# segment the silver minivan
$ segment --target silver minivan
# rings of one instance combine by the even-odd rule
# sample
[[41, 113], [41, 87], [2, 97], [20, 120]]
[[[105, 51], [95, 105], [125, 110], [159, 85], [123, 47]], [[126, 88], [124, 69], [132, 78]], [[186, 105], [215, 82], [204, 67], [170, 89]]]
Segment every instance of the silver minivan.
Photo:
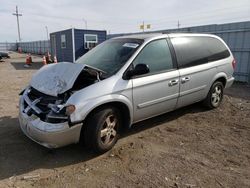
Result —
[[224, 88], [231, 86], [234, 80], [233, 73], [235, 66], [235, 61], [231, 52], [223, 40], [217, 36], [205, 34], [156, 34], [134, 35], [114, 38], [106, 41], [91, 50], [80, 58], [75, 63], [63, 62], [44, 66], [34, 74], [28, 86], [20, 93], [19, 118], [21, 129], [29, 138], [42, 145], [49, 148], [56, 148], [84, 140], [85, 145], [97, 152], [105, 152], [113, 147], [123, 129], [129, 127], [134, 123], [168, 112], [187, 105], [201, 101], [210, 109], [218, 107], [222, 101]]

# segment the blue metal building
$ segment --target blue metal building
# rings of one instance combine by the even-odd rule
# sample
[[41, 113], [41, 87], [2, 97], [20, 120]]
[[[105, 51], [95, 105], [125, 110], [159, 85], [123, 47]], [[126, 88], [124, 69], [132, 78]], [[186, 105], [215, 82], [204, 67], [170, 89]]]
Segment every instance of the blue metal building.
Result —
[[104, 30], [86, 30], [71, 28], [73, 29], [69, 29], [56, 32], [50, 34], [51, 52], [52, 56], [56, 55], [58, 62], [66, 61], [69, 62], [74, 62], [80, 57], [92, 48], [106, 40], [106, 31]]

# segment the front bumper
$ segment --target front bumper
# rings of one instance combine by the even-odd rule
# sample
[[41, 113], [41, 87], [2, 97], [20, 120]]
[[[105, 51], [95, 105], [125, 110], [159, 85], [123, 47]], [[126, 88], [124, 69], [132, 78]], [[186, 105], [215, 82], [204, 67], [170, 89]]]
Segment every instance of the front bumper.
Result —
[[69, 127], [68, 122], [60, 123], [48, 123], [40, 120], [40, 118], [34, 115], [28, 116], [28, 115], [24, 113], [24, 107], [23, 96], [20, 97], [19, 108], [19, 118], [20, 126], [25, 135], [31, 139], [39, 144], [44, 146], [48, 148], [56, 148], [79, 142], [80, 135], [81, 129], [82, 124], [78, 124], [71, 127]]

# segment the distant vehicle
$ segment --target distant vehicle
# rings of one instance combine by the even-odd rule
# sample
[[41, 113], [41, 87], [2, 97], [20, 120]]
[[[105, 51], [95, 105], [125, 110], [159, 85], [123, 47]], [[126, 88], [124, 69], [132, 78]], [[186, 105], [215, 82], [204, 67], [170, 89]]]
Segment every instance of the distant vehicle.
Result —
[[10, 58], [9, 53], [7, 52], [0, 51], [0, 59], [3, 58]]
[[20, 93], [19, 118], [21, 128], [26, 135], [36, 142], [48, 148], [55, 148], [78, 142], [80, 139], [84, 140], [86, 145], [98, 152], [104, 152], [112, 148], [117, 141], [119, 133], [126, 127], [130, 127], [134, 123], [168, 112], [187, 105], [201, 101], [210, 109], [218, 107], [222, 101], [224, 88], [231, 86], [234, 80], [233, 74], [235, 65], [235, 61], [230, 50], [222, 39], [214, 35], [202, 34], [152, 34], [148, 35], [139, 35], [120, 37], [108, 40], [97, 46], [84, 55], [73, 64], [66, 62], [45, 66], [36, 72], [27, 88]]

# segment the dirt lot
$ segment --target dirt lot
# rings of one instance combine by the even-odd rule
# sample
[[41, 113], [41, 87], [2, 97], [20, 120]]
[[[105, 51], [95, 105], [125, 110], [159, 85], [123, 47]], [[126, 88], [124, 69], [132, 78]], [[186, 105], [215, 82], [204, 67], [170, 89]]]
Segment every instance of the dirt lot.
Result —
[[100, 156], [95, 155], [79, 145], [74, 145], [51, 151], [29, 140], [20, 130], [18, 120], [18, 94], [23, 87], [27, 85], [33, 73], [41, 66], [41, 58], [32, 59], [37, 62], [29, 69], [23, 68], [25, 56], [13, 53], [10, 60], [0, 63], [0, 187], [109, 187], [250, 187], [250, 87], [238, 84], [228, 90], [221, 107], [215, 110], [208, 111], [198, 104], [192, 105], [147, 121], [135, 125], [133, 129], [123, 134], [116, 146], [109, 152]]

